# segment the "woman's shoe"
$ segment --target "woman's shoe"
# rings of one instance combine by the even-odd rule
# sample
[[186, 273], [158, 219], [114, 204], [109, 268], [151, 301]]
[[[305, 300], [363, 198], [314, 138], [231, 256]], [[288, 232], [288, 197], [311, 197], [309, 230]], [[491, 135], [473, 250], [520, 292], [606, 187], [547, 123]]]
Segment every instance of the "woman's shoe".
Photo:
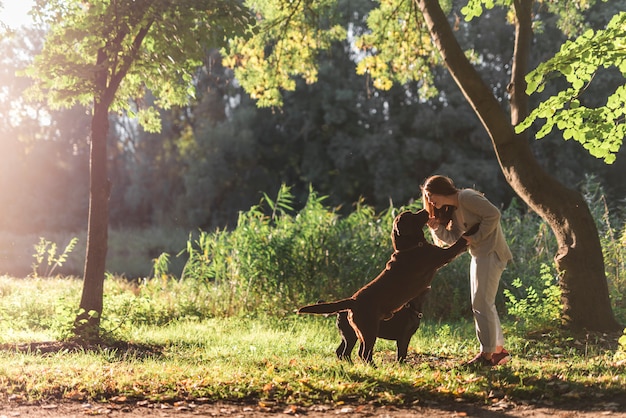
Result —
[[496, 366], [505, 364], [506, 363], [511, 359], [511, 355], [510, 354], [507, 350], [503, 349], [500, 353], [493, 353], [492, 356], [491, 362], [492, 366]]
[[473, 368], [492, 367], [493, 365], [491, 360], [485, 358], [482, 353], [477, 354], [472, 360], [469, 361], [464, 365]]

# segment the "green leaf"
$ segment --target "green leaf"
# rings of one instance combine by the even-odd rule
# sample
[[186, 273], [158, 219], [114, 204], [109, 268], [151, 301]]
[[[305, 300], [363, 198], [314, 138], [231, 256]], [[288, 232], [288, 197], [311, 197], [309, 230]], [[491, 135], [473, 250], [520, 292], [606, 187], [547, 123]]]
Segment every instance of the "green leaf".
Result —
[[[128, 111], [130, 100], [145, 96], [149, 91], [157, 99], [155, 105], [165, 108], [186, 103], [194, 90], [193, 75], [205, 54], [206, 48], [222, 46], [226, 35], [242, 33], [252, 18], [248, 11], [237, 2], [225, 0], [179, 0], [175, 2], [156, 2], [149, 0], [117, 1], [92, 0], [51, 0], [46, 2], [46, 20], [50, 28], [42, 51], [26, 73], [36, 81], [31, 91], [32, 97], [43, 97], [54, 107], [70, 107], [78, 103], [88, 106], [95, 102], [104, 103], [111, 111]], [[140, 121], [149, 130], [157, 129], [156, 111], [148, 106]]]
[[567, 140], [572, 138], [578, 142], [594, 156], [603, 160], [609, 164], [615, 161], [615, 155], [621, 147], [626, 130], [625, 125], [626, 89], [624, 85], [617, 87], [614, 93], [609, 95], [605, 105], [592, 108], [584, 107], [578, 98], [594, 79], [595, 74], [601, 69], [615, 67], [626, 75], [626, 48], [626, 29], [626, 12], [621, 12], [613, 17], [605, 29], [596, 31], [588, 30], [581, 36], [571, 41], [566, 41], [556, 55], [540, 65], [526, 76], [528, 94], [539, 92], [545, 87], [544, 80], [563, 78], [569, 83], [569, 87], [546, 99], [537, 106], [522, 123], [516, 127], [516, 133], [526, 129], [538, 118], [546, 120], [536, 136], [540, 139], [552, 131], [554, 125], [563, 132], [563, 138]]

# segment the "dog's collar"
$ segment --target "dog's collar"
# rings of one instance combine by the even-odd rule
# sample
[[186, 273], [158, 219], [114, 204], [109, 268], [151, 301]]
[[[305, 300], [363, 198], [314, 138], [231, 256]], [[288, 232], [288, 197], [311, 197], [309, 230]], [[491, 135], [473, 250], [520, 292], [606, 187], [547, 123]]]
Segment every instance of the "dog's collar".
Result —
[[418, 309], [410, 302], [408, 302], [405, 304], [405, 308], [409, 310], [415, 314], [418, 318], [422, 318], [423, 317], [423, 313]]
[[424, 246], [424, 242], [420, 242], [414, 245], [400, 250], [396, 249], [395, 251], [396, 253], [400, 253], [410, 251], [415, 249], [420, 248]]

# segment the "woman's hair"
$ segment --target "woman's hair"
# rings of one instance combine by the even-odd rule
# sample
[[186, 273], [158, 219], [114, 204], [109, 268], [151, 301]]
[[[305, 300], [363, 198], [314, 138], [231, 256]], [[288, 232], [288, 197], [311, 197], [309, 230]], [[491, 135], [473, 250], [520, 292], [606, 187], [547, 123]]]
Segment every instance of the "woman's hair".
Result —
[[456, 208], [453, 206], [445, 205], [438, 209], [429, 203], [426, 194], [432, 194], [448, 196], [457, 193], [458, 190], [451, 179], [445, 176], [439, 175], [435, 175], [426, 179], [422, 187], [421, 186], [423, 206], [428, 212], [430, 216], [434, 216], [438, 220], [441, 225], [448, 226], [452, 218], [452, 214]]

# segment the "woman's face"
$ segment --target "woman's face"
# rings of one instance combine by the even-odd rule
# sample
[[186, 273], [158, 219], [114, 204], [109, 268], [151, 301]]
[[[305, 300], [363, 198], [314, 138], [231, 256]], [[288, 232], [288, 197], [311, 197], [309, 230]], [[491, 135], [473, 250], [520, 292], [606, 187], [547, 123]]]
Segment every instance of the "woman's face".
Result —
[[426, 196], [426, 198], [429, 204], [433, 206], [437, 209], [441, 209], [444, 204], [443, 202], [445, 198], [445, 196], [436, 194], [428, 193], [427, 191]]

